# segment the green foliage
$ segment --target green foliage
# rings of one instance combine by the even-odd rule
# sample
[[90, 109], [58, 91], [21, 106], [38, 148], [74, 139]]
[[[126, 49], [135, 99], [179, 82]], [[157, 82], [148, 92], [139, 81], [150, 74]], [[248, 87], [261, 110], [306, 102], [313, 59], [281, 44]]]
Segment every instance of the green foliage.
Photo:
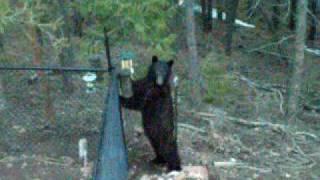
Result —
[[5, 32], [5, 28], [10, 22], [10, 18], [8, 16], [9, 11], [10, 13], [10, 9], [8, 1], [4, 0], [1, 0], [0, 3], [0, 33], [4, 33]]
[[39, 1], [27, 1], [27, 0], [20, 2], [22, 3], [22, 7], [16, 8], [10, 8], [8, 0], [4, 0], [0, 2], [0, 33], [4, 33], [7, 28], [11, 25], [17, 25], [38, 26], [42, 31], [46, 31], [55, 30], [61, 25], [61, 18], [59, 17], [53, 18], [49, 17], [50, 12], [49, 9], [50, 9], [48, 5], [38, 0]]
[[170, 32], [168, 25], [176, 10], [169, 0], [147, 0], [149, 1], [139, 0], [135, 1], [127, 0], [111, 1], [113, 0], [101, 0], [91, 1], [87, 0], [78, 5], [80, 12], [84, 17], [88, 17], [91, 15], [95, 15], [94, 19], [98, 21], [96, 30], [102, 32], [103, 25], [108, 28], [109, 34], [119, 41], [125, 42], [129, 40], [137, 40], [146, 45], [151, 49], [153, 49], [153, 53], [160, 54], [166, 58], [174, 55], [172, 48], [172, 46], [176, 39], [176, 35]]
[[237, 91], [232, 85], [234, 81], [233, 78], [227, 75], [225, 67], [226, 67], [226, 62], [223, 55], [219, 55], [215, 54], [213, 55], [211, 54], [207, 57], [206, 57], [201, 65], [202, 73], [208, 89], [207, 94], [204, 95], [204, 101], [215, 105], [219, 105], [223, 104], [226, 99], [227, 95], [237, 93]]
[[5, 15], [10, 11], [10, 9], [8, 1], [4, 0], [3, 0], [1, 1], [0, 2], [0, 15], [1, 17]]

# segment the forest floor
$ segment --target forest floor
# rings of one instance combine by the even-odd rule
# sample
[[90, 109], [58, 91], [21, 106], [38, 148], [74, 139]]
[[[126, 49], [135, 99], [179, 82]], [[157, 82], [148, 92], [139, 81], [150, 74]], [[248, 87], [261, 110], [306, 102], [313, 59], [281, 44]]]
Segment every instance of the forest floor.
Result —
[[[233, 89], [237, 89], [241, 92], [224, 94], [223, 101], [216, 104], [212, 103], [206, 104], [196, 108], [192, 107], [192, 103], [187, 97], [191, 95], [181, 89], [180, 95], [178, 124], [179, 124], [178, 136], [179, 150], [183, 165], [200, 165], [207, 166], [211, 175], [211, 179], [320, 179], [320, 134], [319, 113], [304, 113], [299, 120], [292, 122], [287, 122], [281, 111], [282, 97], [282, 92], [272, 89], [266, 90], [273, 84], [285, 84], [286, 80], [283, 64], [278, 62], [273, 56], [259, 53], [253, 54], [243, 53], [240, 44], [251, 44], [246, 42], [239, 35], [235, 42], [236, 49], [230, 60], [237, 60], [240, 74], [226, 73], [224, 77], [229, 78]], [[54, 122], [48, 121], [44, 115], [45, 95], [39, 95], [41, 90], [39, 85], [28, 85], [25, 78], [29, 75], [13, 72], [6, 78], [12, 78], [5, 88], [9, 92], [7, 100], [8, 105], [5, 110], [0, 111], [0, 180], [59, 179], [83, 179], [81, 171], [81, 163], [78, 158], [78, 139], [85, 137], [89, 143], [89, 160], [92, 164], [97, 156], [96, 152], [99, 139], [99, 128], [101, 124], [101, 116], [106, 89], [106, 81], [97, 85], [97, 93], [85, 94], [85, 86], [80, 76], [74, 76], [76, 91], [70, 96], [64, 95], [61, 90], [61, 81], [59, 77], [52, 77], [50, 81], [54, 89], [52, 93], [56, 115]], [[154, 156], [150, 146], [143, 133], [139, 114], [129, 111], [124, 112], [126, 138], [129, 155], [130, 179], [138, 179], [145, 174], [162, 174], [166, 169], [152, 166], [148, 162]], [[207, 54], [205, 50], [200, 49], [199, 53], [203, 63], [207, 60], [215, 62], [222, 52], [216, 51]], [[141, 48], [136, 48], [141, 61], [148, 62], [150, 58], [145, 55]], [[180, 62], [177, 66], [178, 75], [186, 75]], [[181, 51], [177, 59], [186, 59], [185, 51]], [[215, 42], [214, 46], [218, 49], [221, 44]], [[309, 70], [317, 72], [318, 67], [314, 67]], [[311, 61], [316, 58], [307, 56]], [[182, 76], [182, 86], [185, 80]], [[213, 35], [220, 37], [217, 33]]]
[[[316, 179], [320, 178], [319, 169], [320, 158], [319, 145], [319, 135], [320, 126], [314, 120], [306, 123], [299, 122], [298, 128], [284, 125], [281, 121], [268, 123], [262, 119], [248, 120], [237, 118], [230, 116], [220, 109], [207, 108], [203, 113], [181, 111], [179, 118], [179, 150], [183, 165], [208, 166], [212, 179]], [[9, 143], [0, 145], [0, 180], [47, 179], [83, 179], [81, 171], [81, 163], [78, 159], [78, 139], [85, 137], [89, 143], [89, 160], [92, 164], [97, 156], [96, 152], [100, 133], [94, 128], [81, 127], [74, 125], [85, 123], [77, 121], [70, 125], [63, 123], [60, 128], [49, 130], [24, 128], [28, 126], [20, 121], [11, 122], [12, 127], [2, 131], [3, 137], [14, 136]], [[127, 143], [129, 155], [130, 173], [130, 179], [137, 179], [146, 174], [164, 174], [165, 169], [153, 166], [149, 162], [154, 156], [150, 146], [139, 125], [140, 121], [132, 123], [129, 119], [139, 119], [139, 115], [133, 112], [126, 112], [126, 123]]]

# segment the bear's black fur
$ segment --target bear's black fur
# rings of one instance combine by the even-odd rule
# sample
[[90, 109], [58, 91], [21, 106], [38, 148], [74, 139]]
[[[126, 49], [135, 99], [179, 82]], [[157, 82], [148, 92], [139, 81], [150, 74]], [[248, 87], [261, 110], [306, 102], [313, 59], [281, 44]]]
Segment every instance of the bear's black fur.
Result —
[[181, 170], [180, 158], [179, 157], [175, 132], [174, 128], [175, 123], [172, 98], [171, 93], [169, 80], [171, 75], [173, 62], [172, 60], [168, 62], [158, 60], [157, 56], [152, 56], [152, 63], [149, 68], [147, 76], [143, 79], [132, 82], [133, 96], [129, 98], [120, 97], [121, 105], [127, 108], [140, 111], [142, 115], [144, 131], [150, 142], [157, 157], [152, 162], [156, 164], [167, 164], [168, 169], [169, 171], [176, 170]]

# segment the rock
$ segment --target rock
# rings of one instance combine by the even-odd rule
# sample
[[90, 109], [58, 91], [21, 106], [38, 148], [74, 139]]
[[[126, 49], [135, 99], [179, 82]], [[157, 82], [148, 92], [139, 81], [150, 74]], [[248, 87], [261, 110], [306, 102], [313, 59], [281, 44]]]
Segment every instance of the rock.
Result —
[[18, 132], [20, 134], [22, 134], [26, 132], [26, 129], [18, 125], [14, 125], [12, 128]]
[[13, 166], [13, 164], [11, 163], [7, 163], [6, 166], [8, 168], [12, 168]]
[[184, 166], [182, 171], [181, 172], [173, 171], [167, 174], [157, 175], [144, 175], [139, 179], [142, 180], [183, 180], [187, 179], [192, 178], [199, 180], [209, 180], [209, 172], [207, 167], [205, 166]]
[[21, 169], [24, 169], [28, 164], [25, 162], [21, 165]]

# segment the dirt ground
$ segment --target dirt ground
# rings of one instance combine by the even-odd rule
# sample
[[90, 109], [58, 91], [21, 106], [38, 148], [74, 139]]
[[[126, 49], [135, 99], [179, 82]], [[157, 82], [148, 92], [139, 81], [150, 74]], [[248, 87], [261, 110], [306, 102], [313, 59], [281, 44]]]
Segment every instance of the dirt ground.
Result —
[[[316, 119], [310, 119], [306, 122], [298, 122], [296, 127], [287, 126], [279, 121], [264, 125], [264, 119], [248, 120], [235, 118], [221, 109], [208, 106], [202, 108], [204, 113], [191, 112], [181, 105], [179, 120], [179, 149], [183, 165], [203, 165], [209, 168], [211, 175], [211, 179], [316, 179], [320, 177], [319, 165], [320, 157], [319, 148], [320, 142], [317, 133], [320, 128]], [[27, 120], [10, 118], [13, 120], [4, 122], [4, 127], [12, 127], [1, 130], [2, 136], [0, 147], [0, 180], [47, 179], [79, 179], [83, 178], [80, 171], [81, 163], [78, 158], [78, 140], [84, 137], [88, 139], [89, 145], [89, 161], [93, 162], [97, 156], [96, 149], [99, 138], [99, 130], [100, 118], [94, 119], [95, 125], [86, 128], [85, 118], [67, 124], [58, 120], [56, 128], [28, 125]], [[162, 174], [166, 169], [152, 166], [147, 162], [154, 157], [151, 148], [143, 134], [140, 124], [140, 116], [133, 112], [125, 112], [127, 140], [127, 144], [129, 153], [130, 179], [138, 179], [144, 174]], [[221, 165], [221, 162], [232, 162], [234, 165]], [[139, 119], [132, 124], [128, 118]], [[2, 114], [1, 118], [9, 116]]]

